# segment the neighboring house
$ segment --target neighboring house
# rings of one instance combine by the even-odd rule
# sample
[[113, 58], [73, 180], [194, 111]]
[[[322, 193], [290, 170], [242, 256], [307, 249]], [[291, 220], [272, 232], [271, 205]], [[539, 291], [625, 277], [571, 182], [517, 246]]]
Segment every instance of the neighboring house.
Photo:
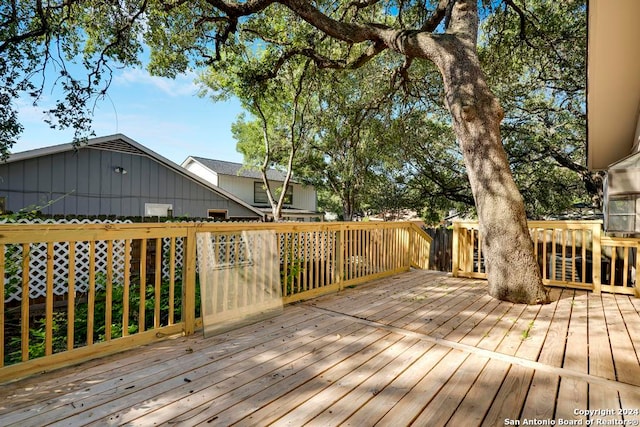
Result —
[[71, 144], [64, 144], [12, 154], [6, 162], [0, 163], [0, 201], [3, 205], [3, 211], [17, 212], [26, 209], [36, 209], [47, 215], [105, 215], [122, 217], [129, 216], [168, 216], [197, 218], [210, 217], [234, 220], [264, 220], [264, 214], [259, 210], [195, 175], [185, 169], [121, 134], [91, 139], [76, 148]]
[[[223, 189], [264, 212], [268, 217], [272, 217], [271, 209], [262, 180], [260, 171], [251, 170], [238, 163], [209, 159], [190, 155], [182, 164], [183, 167], [213, 184]], [[323, 220], [323, 213], [317, 211], [317, 194], [314, 186], [306, 186], [296, 182], [290, 182], [288, 187], [285, 201], [282, 211], [282, 216], [285, 220], [304, 221]], [[274, 189], [282, 187], [286, 175], [279, 171], [271, 169], [267, 173], [267, 178]]]

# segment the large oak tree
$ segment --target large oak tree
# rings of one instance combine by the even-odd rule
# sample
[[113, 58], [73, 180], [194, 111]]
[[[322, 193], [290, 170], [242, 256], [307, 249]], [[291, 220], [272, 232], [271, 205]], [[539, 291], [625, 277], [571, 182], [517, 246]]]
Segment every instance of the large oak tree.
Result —
[[[270, 36], [247, 24], [253, 18], [268, 17], [274, 10], [284, 15], [279, 31], [287, 32], [287, 20], [303, 20], [308, 26], [307, 36], [273, 48], [272, 72], [277, 73], [278, 69], [288, 58], [303, 55], [313, 59], [319, 66], [353, 68], [364, 66], [372, 58], [384, 51], [394, 51], [404, 62], [399, 71], [400, 76], [415, 61], [431, 61], [442, 75], [445, 102], [463, 156], [479, 219], [485, 253], [490, 294], [502, 300], [529, 303], [545, 302], [548, 297], [542, 284], [527, 226], [523, 199], [514, 182], [500, 136], [503, 109], [488, 85], [480, 65], [477, 50], [479, 19], [478, 0], [405, 1], [351, 0], [332, 2], [297, 0], [251, 0], [240, 2], [221, 0], [101, 0], [62, 0], [44, 3], [40, 0], [3, 2], [0, 8], [0, 88], [3, 145], [8, 147], [21, 131], [13, 103], [20, 91], [28, 91], [37, 99], [42, 93], [43, 84], [33, 82], [43, 68], [54, 64], [59, 67], [65, 97], [51, 109], [52, 118], [62, 124], [82, 130], [87, 127], [86, 114], [92, 99], [108, 86], [110, 67], [114, 64], [138, 64], [143, 42], [151, 48], [150, 71], [167, 76], [174, 76], [190, 67], [213, 65], [222, 57], [222, 52], [245, 43], [257, 43], [249, 34], [259, 34], [261, 43], [270, 44]], [[91, 71], [82, 80], [67, 73], [65, 61], [80, 61]], [[333, 57], [332, 44], [346, 45], [347, 56]], [[503, 0], [517, 10], [515, 0]]]

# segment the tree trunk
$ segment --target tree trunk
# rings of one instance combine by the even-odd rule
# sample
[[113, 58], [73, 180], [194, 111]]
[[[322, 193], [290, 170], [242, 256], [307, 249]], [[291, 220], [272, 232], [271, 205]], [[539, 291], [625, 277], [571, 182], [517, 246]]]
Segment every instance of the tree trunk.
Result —
[[353, 211], [353, 205], [348, 195], [343, 199], [343, 220], [346, 221], [352, 221], [354, 212]]
[[273, 221], [275, 222], [279, 222], [282, 220], [281, 213], [281, 207], [276, 205], [277, 206], [272, 206], [272, 211]]
[[444, 78], [446, 101], [452, 116], [454, 130], [462, 151], [478, 215], [490, 295], [501, 300], [531, 304], [548, 302], [548, 293], [542, 284], [539, 267], [534, 255], [532, 242], [528, 229], [523, 199], [513, 179], [500, 135], [500, 123], [503, 117], [503, 111], [497, 99], [488, 88], [485, 78], [481, 70], [474, 43], [468, 43], [459, 39], [453, 39], [438, 64]]
[[[379, 25], [345, 23], [328, 18], [311, 3], [303, 0], [285, 0], [285, 4], [302, 18], [330, 36], [353, 44], [368, 40], [377, 42], [369, 50], [373, 56], [384, 46], [410, 58], [421, 58], [432, 61], [439, 69], [444, 81], [446, 102], [451, 114], [454, 130], [461, 147], [478, 213], [488, 276], [490, 295], [502, 300], [528, 304], [548, 302], [548, 294], [542, 284], [539, 267], [534, 255], [532, 242], [528, 230], [523, 200], [514, 182], [500, 136], [500, 123], [503, 117], [503, 111], [498, 101], [489, 89], [481, 69], [476, 49], [479, 24], [477, 0], [441, 0], [434, 15], [423, 25], [424, 31], [412, 31]], [[431, 33], [442, 23], [445, 16], [446, 33]]]

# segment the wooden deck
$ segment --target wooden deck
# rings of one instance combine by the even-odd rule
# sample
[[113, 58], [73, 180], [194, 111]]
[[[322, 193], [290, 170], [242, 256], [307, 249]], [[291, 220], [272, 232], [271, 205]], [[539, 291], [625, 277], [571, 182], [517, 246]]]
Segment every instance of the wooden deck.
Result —
[[487, 296], [484, 281], [453, 278], [442, 273], [416, 270], [332, 295], [286, 307], [281, 316], [207, 339], [200, 335], [173, 339], [124, 353], [0, 386], [0, 425], [34, 426], [51, 425], [153, 425], [158, 424], [201, 425], [317, 425], [461, 426], [544, 425], [640, 425], [640, 299], [625, 296], [554, 289], [555, 303], [543, 306], [526, 306], [500, 302]]

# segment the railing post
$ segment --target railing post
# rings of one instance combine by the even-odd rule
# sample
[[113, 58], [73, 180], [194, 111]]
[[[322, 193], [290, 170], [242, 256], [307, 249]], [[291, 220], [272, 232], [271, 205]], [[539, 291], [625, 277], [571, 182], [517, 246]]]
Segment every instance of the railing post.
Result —
[[635, 255], [636, 264], [635, 268], [636, 268], [635, 289], [635, 296], [640, 299], [640, 287], [638, 283], [638, 276], [640, 273], [640, 242], [636, 244], [636, 257]]
[[412, 262], [414, 258], [414, 243], [415, 239], [414, 232], [411, 227], [411, 223], [408, 223], [406, 230], [407, 235], [405, 240], [407, 245], [406, 252], [407, 255], [405, 259], [405, 267], [409, 269], [411, 268]]
[[458, 277], [459, 267], [459, 254], [460, 250], [459, 245], [459, 241], [460, 226], [459, 222], [454, 222], [453, 225], [452, 248], [452, 271], [453, 277]]
[[[3, 292], [3, 298], [0, 302], [0, 341], [3, 345], [0, 346], [0, 368], [4, 367], [4, 356], [5, 330], [5, 303], [4, 290]], [[5, 279], [5, 245], [0, 243], [0, 277]], [[5, 285], [3, 279], [3, 290]], [[70, 245], [71, 248], [71, 242]]]
[[601, 267], [602, 263], [601, 258], [601, 235], [602, 235], [600, 223], [595, 223], [592, 228], [592, 261], [593, 279], [592, 277], [593, 285], [593, 293], [598, 296], [601, 292]]
[[425, 260], [424, 269], [428, 270], [430, 268], [431, 258], [431, 248], [432, 240], [426, 240], [426, 244], [424, 247], [425, 255], [424, 253]]
[[196, 266], [196, 231], [195, 224], [192, 223], [187, 225], [187, 234], [185, 240], [184, 254], [185, 258], [183, 272], [183, 326], [184, 334], [189, 335], [193, 334], [195, 330], [195, 310]]
[[341, 224], [338, 231], [337, 236], [336, 246], [337, 254], [337, 267], [335, 271], [336, 276], [334, 280], [338, 285], [339, 290], [343, 290], [344, 265], [345, 249], [345, 235], [344, 224]]

